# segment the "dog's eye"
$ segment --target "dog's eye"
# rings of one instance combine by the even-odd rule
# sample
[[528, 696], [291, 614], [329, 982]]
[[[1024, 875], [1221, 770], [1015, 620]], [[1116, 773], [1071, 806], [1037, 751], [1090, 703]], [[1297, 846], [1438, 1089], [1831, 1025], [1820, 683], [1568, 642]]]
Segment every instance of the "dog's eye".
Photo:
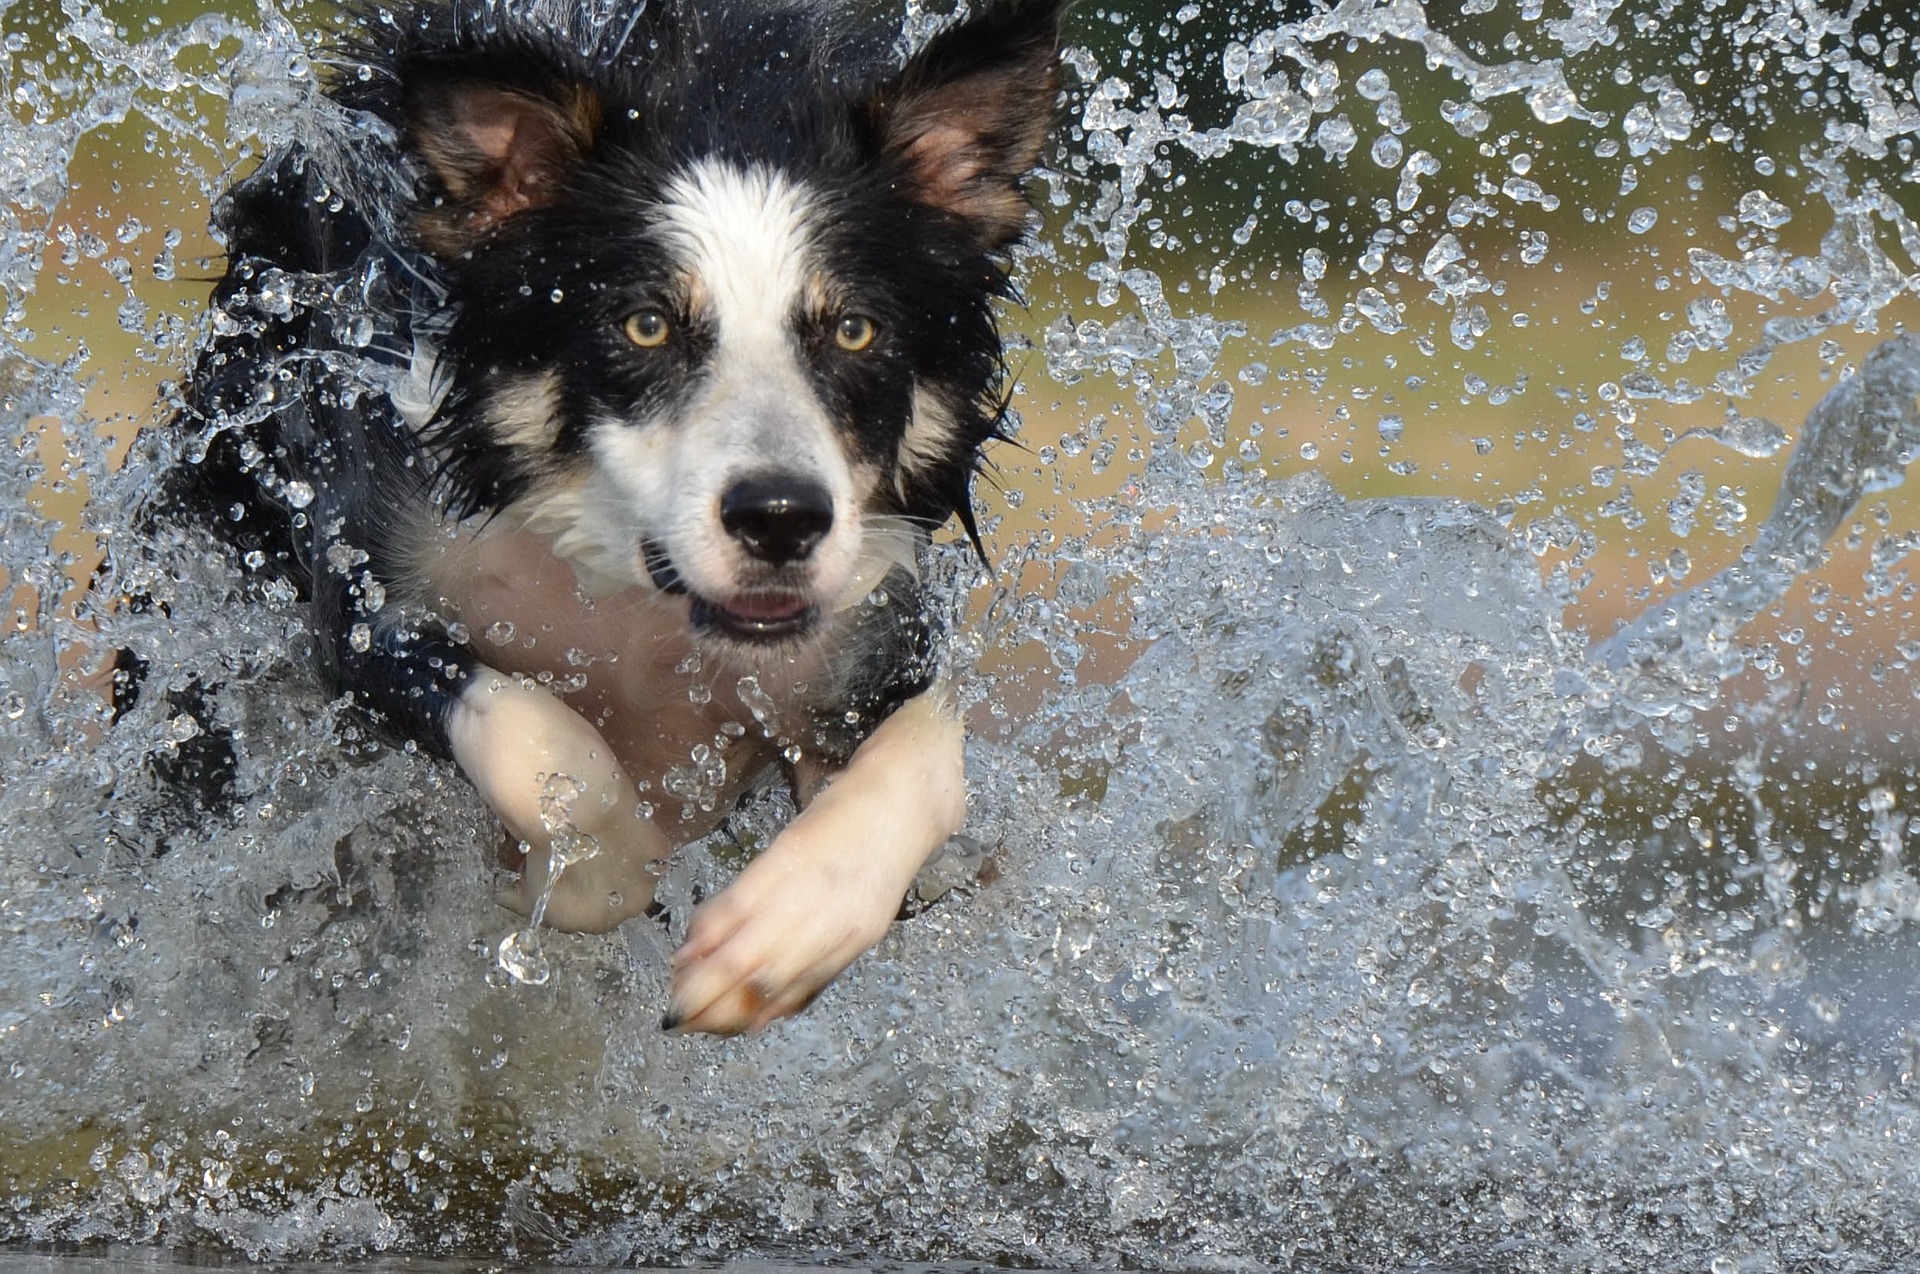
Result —
[[656, 348], [664, 344], [671, 334], [671, 326], [665, 315], [656, 310], [644, 310], [629, 316], [624, 322], [624, 333], [633, 344], [642, 348]]
[[851, 352], [857, 352], [867, 349], [877, 336], [877, 326], [871, 318], [857, 314], [849, 314], [839, 319], [835, 331], [835, 340], [840, 349]]

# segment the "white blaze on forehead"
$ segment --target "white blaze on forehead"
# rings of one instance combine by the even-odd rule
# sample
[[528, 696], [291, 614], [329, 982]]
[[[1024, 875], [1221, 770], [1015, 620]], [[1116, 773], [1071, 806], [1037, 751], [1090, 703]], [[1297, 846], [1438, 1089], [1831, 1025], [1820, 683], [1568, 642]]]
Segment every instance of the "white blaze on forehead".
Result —
[[689, 272], [717, 326], [721, 345], [777, 339], [784, 342], [789, 322], [805, 292], [812, 266], [811, 198], [806, 189], [767, 169], [741, 169], [711, 158], [699, 162], [669, 184], [660, 211], [660, 224], [671, 249]]

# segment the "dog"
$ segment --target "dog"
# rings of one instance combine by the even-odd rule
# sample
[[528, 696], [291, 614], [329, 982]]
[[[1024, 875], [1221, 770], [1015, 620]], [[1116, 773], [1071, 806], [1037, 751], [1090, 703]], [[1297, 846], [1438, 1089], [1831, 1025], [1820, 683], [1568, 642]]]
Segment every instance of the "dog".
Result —
[[192, 512], [260, 574], [290, 580], [310, 607], [322, 672], [393, 735], [454, 761], [525, 853], [512, 903], [559, 929], [602, 932], [648, 910], [662, 859], [710, 830], [768, 766], [784, 769], [800, 812], [726, 888], [698, 905], [672, 961], [664, 1029], [734, 1034], [799, 1011], [887, 930], [918, 870], [965, 821], [962, 726], [942, 686], [938, 634], [915, 570], [933, 531], [956, 518], [978, 552], [970, 494], [984, 445], [1002, 434], [1007, 376], [992, 305], [1010, 293], [1005, 254], [1029, 229], [1023, 179], [1040, 159], [1059, 94], [1062, 0], [989, 0], [901, 61], [887, 33], [780, 0], [459, 0], [350, 10], [322, 104], [334, 123], [263, 161], [215, 209], [229, 264], [215, 292], [215, 329], [191, 372], [166, 506]]

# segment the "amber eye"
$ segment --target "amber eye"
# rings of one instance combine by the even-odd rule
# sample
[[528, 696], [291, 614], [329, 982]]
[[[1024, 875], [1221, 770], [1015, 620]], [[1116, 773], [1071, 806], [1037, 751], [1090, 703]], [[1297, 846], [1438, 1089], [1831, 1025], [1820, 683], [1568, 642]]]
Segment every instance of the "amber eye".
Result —
[[850, 352], [858, 352], [866, 349], [871, 345], [877, 334], [877, 326], [871, 318], [857, 314], [849, 314], [841, 318], [836, 325], [835, 334], [836, 343], [840, 349]]
[[671, 333], [671, 325], [664, 314], [656, 310], [644, 310], [629, 316], [624, 323], [624, 333], [633, 344], [642, 348], [656, 348], [665, 344]]

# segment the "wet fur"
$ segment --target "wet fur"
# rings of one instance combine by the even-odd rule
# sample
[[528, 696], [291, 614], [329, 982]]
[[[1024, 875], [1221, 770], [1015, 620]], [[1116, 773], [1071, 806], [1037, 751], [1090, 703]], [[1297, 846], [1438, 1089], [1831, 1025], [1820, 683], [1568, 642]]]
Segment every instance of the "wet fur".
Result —
[[[734, 885], [702, 908], [676, 961], [670, 1023], [737, 1031], [799, 1008], [882, 931], [913, 873], [963, 817], [958, 728], [935, 685], [936, 646], [911, 565], [932, 531], [953, 517], [973, 536], [970, 488], [982, 446], [998, 433], [1003, 370], [991, 303], [1008, 291], [1001, 255], [1026, 227], [1021, 178], [1038, 156], [1057, 91], [1058, 0], [987, 4], [900, 66], [884, 32], [795, 6], [666, 0], [595, 23], [577, 2], [461, 3], [360, 10], [335, 60], [330, 96], [362, 123], [272, 156], [218, 210], [231, 262], [214, 300], [226, 318], [193, 371], [178, 466], [158, 504], [199, 518], [265, 571], [294, 581], [311, 607], [322, 669], [394, 733], [457, 760], [514, 835], [529, 843], [528, 903], [557, 853], [587, 835], [599, 853], [562, 873], [548, 921], [601, 929], [644, 907], [655, 861], [688, 831], [637, 813], [633, 767], [655, 760], [645, 738], [740, 723], [778, 741], [807, 812]], [[560, 667], [557, 635], [532, 656], [475, 628], [531, 630], [552, 617], [622, 656], [564, 702], [527, 678]], [[703, 713], [672, 699], [686, 689], [648, 664], [686, 650], [725, 694]], [[727, 699], [738, 677], [770, 695], [777, 726], [744, 689]], [[801, 523], [811, 499], [831, 510], [820, 527]]]

